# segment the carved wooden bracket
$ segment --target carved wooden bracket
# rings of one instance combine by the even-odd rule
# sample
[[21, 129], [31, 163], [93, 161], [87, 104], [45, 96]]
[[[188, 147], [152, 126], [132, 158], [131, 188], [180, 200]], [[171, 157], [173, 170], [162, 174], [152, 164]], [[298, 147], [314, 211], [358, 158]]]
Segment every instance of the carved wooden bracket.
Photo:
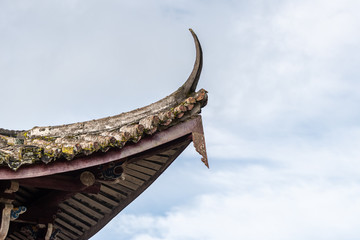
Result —
[[209, 167], [208, 159], [207, 155], [206, 146], [203, 128], [201, 117], [199, 117], [197, 122], [196, 126], [192, 132], [192, 138], [194, 146], [196, 150], [202, 157], [201, 159], [204, 164], [205, 164], [208, 169]]
[[9, 228], [10, 222], [10, 218], [11, 210], [13, 209], [13, 205], [8, 203], [6, 203], [2, 211], [2, 215], [0, 231], [0, 240], [4, 240], [6, 238]]
[[204, 134], [199, 133], [195, 132], [192, 133], [193, 143], [195, 148], [198, 153], [202, 156], [201, 161], [209, 168], [208, 160], [207, 156], [205, 140]]
[[16, 181], [10, 181], [10, 185], [9, 183], [8, 189], [7, 187], [4, 191], [4, 193], [11, 194], [18, 191], [19, 189], [19, 183]]

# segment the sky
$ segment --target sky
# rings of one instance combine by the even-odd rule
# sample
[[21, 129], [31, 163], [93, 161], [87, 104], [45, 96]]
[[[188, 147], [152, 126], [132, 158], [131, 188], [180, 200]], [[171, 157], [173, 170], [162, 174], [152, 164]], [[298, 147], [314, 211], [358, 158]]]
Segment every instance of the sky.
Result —
[[207, 89], [209, 97], [208, 105], [202, 111], [210, 168], [204, 166], [191, 145], [155, 183], [91, 239], [160, 240], [207, 240], [240, 239], [247, 240], [360, 239], [360, 233], [360, 147], [360, 112], [358, 107], [360, 98], [360, 49], [359, 16], [360, 2], [355, 0], [258, 0], [250, 1], [234, 0], [122, 1], [66, 0], [42, 1], [0, 0], [0, 94], [1, 108], [0, 127], [10, 129], [29, 129], [35, 126], [45, 126], [84, 121], [113, 115], [149, 104], [173, 92], [186, 80], [192, 69], [195, 57], [195, 50], [189, 28], [194, 29], [203, 47], [204, 57], [203, 72], [197, 88]]

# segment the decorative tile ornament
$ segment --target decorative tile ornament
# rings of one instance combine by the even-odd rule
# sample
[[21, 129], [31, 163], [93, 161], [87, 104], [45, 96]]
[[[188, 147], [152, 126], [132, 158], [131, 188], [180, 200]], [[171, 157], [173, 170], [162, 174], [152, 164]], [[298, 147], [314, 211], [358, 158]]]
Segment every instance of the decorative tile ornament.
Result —
[[21, 206], [14, 208], [11, 210], [10, 219], [11, 221], [16, 220], [19, 216], [21, 214], [25, 212], [26, 212], [27, 208], [24, 206]]

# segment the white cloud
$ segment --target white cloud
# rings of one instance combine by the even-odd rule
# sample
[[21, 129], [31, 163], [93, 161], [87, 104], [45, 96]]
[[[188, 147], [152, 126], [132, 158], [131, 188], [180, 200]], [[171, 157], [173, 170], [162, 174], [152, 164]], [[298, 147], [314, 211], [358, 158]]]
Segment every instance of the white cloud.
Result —
[[164, 216], [138, 215], [124, 214], [112, 223], [112, 230], [122, 234], [126, 233], [126, 239], [134, 239], [138, 240], [153, 239], [159, 240], [164, 239], [170, 240], [185, 239], [206, 239], [210, 240], [225, 239], [340, 239], [352, 239], [360, 236], [356, 218], [360, 212], [360, 204], [358, 200], [360, 196], [360, 187], [358, 183], [335, 184], [320, 180], [305, 180], [301, 178], [284, 177], [280, 172], [257, 167], [252, 167], [233, 171], [219, 172], [207, 178], [209, 184], [219, 184], [223, 190], [216, 193], [201, 195], [194, 199], [192, 204], [178, 206]]
[[[184, 26], [176, 27], [167, 23], [168, 17], [161, 14], [161, 6], [150, 2], [121, 4], [116, 1], [110, 1], [100, 4], [95, 1], [57, 2], [48, 3], [42, 2], [30, 3], [4, 3], [0, 9], [1, 16], [0, 27], [3, 36], [0, 40], [0, 81], [6, 90], [1, 94], [0, 99], [4, 104], [2, 117], [0, 121], [1, 126], [7, 128], [30, 128], [36, 125], [60, 124], [87, 120], [116, 114], [149, 104], [176, 90], [186, 79], [191, 71], [195, 52], [191, 35]], [[27, 115], [27, 122], [22, 119]]]
[[[220, 49], [210, 61], [214, 80], [218, 81], [217, 87], [213, 89], [213, 99], [210, 91], [210, 101], [209, 108], [217, 108], [210, 115], [218, 121], [225, 117], [224, 121], [251, 126], [263, 125], [266, 129], [277, 123], [305, 121], [316, 119], [347, 117], [351, 116], [350, 109], [355, 106], [345, 102], [344, 96], [354, 96], [359, 94], [358, 82], [359, 72], [351, 62], [357, 61], [358, 49], [356, 45], [360, 36], [357, 31], [360, 20], [356, 11], [358, 3], [354, 1], [282, 1], [269, 7], [264, 3], [251, 11], [245, 20], [239, 13], [238, 18], [228, 31], [232, 33], [232, 38], [225, 38], [220, 40], [220, 45], [228, 45], [223, 54]], [[332, 114], [335, 110], [340, 114]]]
[[234, 164], [245, 165], [261, 165], [273, 168], [283, 168], [295, 175], [300, 174], [316, 175], [323, 177], [358, 178], [360, 151], [358, 147], [360, 143], [360, 129], [358, 126], [340, 127], [336, 127], [332, 129], [323, 129], [317, 130], [320, 126], [315, 125], [313, 129], [300, 128], [296, 131], [286, 132], [280, 132], [273, 129], [263, 132], [245, 132], [241, 128], [236, 131], [223, 127], [207, 126], [206, 131], [206, 138], [209, 157], [211, 166], [211, 159], [223, 159], [220, 161], [229, 161]]
[[[171, 179], [152, 191], [173, 196], [166, 203], [158, 196], [141, 195], [156, 201], [157, 209], [162, 207], [169, 211], [164, 215], [151, 214], [151, 209], [144, 215], [130, 211], [111, 222], [105, 235], [135, 240], [194, 239], [349, 239], [360, 237], [356, 218], [360, 212], [359, 202], [360, 190], [359, 181], [360, 133], [358, 104], [360, 94], [358, 32], [360, 20], [358, 0], [277, 1], [202, 1], [126, 2], [109, 1], [100, 4], [95, 1], [28, 2], [0, 2], [0, 27], [2, 34], [0, 41], [0, 71], [2, 112], [0, 127], [23, 128], [52, 123], [58, 124], [107, 116], [152, 102], [175, 90], [186, 78], [193, 64], [194, 50], [192, 39], [185, 29], [192, 26], [198, 34], [204, 50], [204, 70], [199, 86], [209, 90], [209, 104], [203, 111], [203, 116], [211, 170], [205, 174], [188, 163], [172, 173]], [[171, 183], [185, 176], [187, 189], [173, 193]], [[193, 151], [184, 154], [195, 158], [200, 168], [200, 158]]]
[[277, 28], [284, 37], [284, 47], [299, 49], [305, 54], [313, 57], [328, 58], [332, 58], [340, 53], [343, 48], [349, 45], [356, 45], [360, 36], [356, 30], [359, 26], [359, 17], [356, 10], [359, 6], [359, 2], [351, 0], [343, 1], [326, 1], [320, 0], [318, 1], [302, 1], [301, 3], [294, 1], [286, 2], [280, 12], [274, 19], [274, 23], [279, 27]]

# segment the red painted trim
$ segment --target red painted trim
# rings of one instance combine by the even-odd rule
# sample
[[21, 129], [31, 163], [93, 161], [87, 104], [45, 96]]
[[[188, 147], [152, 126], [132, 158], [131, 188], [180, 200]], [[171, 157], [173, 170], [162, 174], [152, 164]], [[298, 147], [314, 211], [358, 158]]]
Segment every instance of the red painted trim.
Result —
[[126, 145], [121, 149], [114, 149], [102, 154], [94, 154], [90, 156], [82, 157], [69, 161], [56, 161], [47, 165], [42, 163], [22, 167], [16, 171], [14, 171], [8, 168], [0, 168], [0, 180], [20, 179], [25, 178], [37, 177], [72, 171], [99, 165], [122, 159], [133, 155], [153, 148], [182, 137], [190, 133], [199, 131], [199, 128], [202, 129], [202, 123], [201, 116], [197, 116], [197, 117], [178, 124], [165, 130], [158, 132], [152, 136], [144, 139], [137, 143], [132, 145]]

